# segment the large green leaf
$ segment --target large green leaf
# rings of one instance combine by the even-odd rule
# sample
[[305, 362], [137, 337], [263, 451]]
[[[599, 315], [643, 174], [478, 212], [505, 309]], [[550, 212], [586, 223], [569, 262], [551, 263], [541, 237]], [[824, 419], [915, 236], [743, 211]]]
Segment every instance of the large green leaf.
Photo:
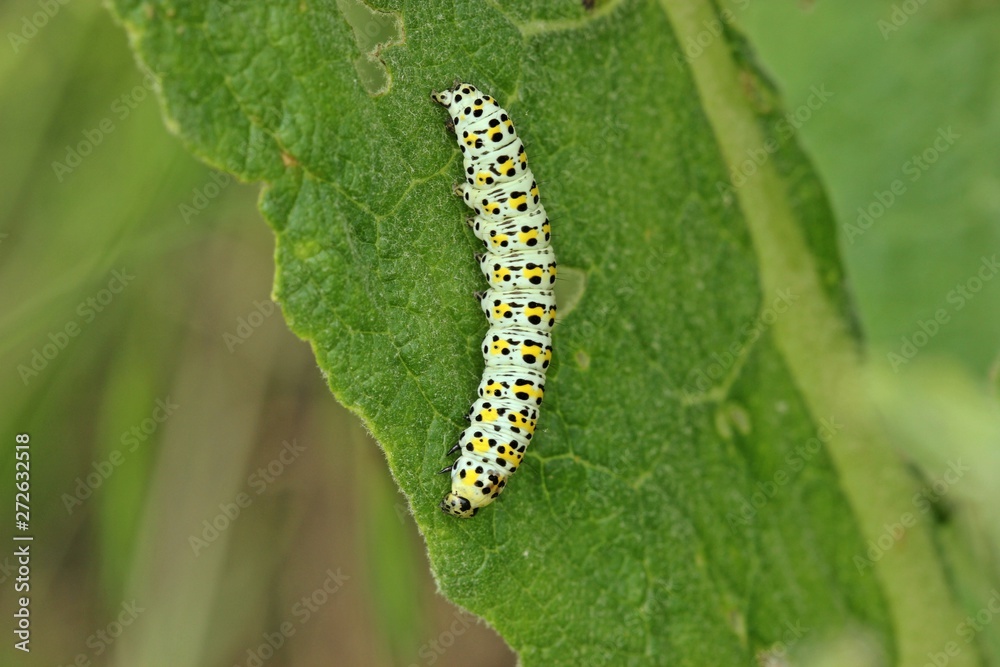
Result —
[[[706, 2], [614, 2], [589, 10], [579, 3], [386, 3], [373, 10], [353, 0], [314, 2], [151, 2], [115, 0], [139, 56], [160, 78], [168, 121], [197, 155], [248, 180], [265, 181], [262, 209], [278, 235], [276, 292], [290, 326], [310, 343], [335, 395], [362, 418], [382, 445], [394, 476], [409, 499], [444, 594], [490, 621], [530, 665], [660, 664], [699, 665], [752, 664], [817, 645], [854, 664], [913, 664], [946, 643], [953, 613], [925, 528], [911, 530], [902, 544], [868, 559], [868, 544], [904, 513], [910, 485], [856, 392], [857, 355], [828, 206], [769, 87]], [[452, 520], [436, 508], [448, 480], [434, 474], [458, 433], [481, 371], [479, 344], [487, 326], [471, 294], [482, 286], [463, 204], [449, 194], [460, 173], [459, 153], [428, 93], [459, 77], [491, 91], [513, 113], [553, 223], [554, 244], [576, 306], [562, 315], [539, 433], [520, 472], [502, 498], [472, 521]], [[702, 53], [685, 59], [682, 46], [701, 43]], [[948, 664], [975, 664], [968, 651]], [[752, 173], [729, 184], [742, 164]]]

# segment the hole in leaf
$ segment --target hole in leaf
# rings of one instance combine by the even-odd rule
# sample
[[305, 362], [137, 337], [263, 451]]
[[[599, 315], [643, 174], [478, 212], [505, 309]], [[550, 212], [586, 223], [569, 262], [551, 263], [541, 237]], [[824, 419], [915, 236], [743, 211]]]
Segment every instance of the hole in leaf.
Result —
[[558, 269], [558, 277], [554, 289], [557, 306], [557, 318], [561, 321], [575, 309], [581, 299], [586, 287], [586, 273], [582, 270], [573, 267], [569, 267], [559, 264]]
[[398, 13], [376, 11], [360, 0], [337, 0], [337, 7], [353, 30], [356, 42], [361, 54], [353, 63], [362, 84], [371, 95], [378, 95], [387, 92], [391, 84], [391, 77], [384, 63], [380, 57], [381, 50], [388, 46], [403, 43], [403, 30], [402, 21]]

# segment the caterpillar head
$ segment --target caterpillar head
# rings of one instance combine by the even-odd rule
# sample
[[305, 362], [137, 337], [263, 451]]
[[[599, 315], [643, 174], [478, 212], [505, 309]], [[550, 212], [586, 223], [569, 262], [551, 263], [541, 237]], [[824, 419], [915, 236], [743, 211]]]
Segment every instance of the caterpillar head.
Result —
[[507, 474], [475, 457], [461, 456], [452, 467], [452, 490], [443, 499], [440, 506], [445, 513], [461, 518], [472, 518], [480, 508], [490, 504], [503, 490], [506, 485]]
[[448, 108], [450, 112], [463, 108], [472, 100], [480, 96], [479, 90], [470, 84], [456, 82], [452, 88], [439, 92], [432, 91], [431, 96], [432, 100]]
[[457, 132], [477, 120], [487, 118], [502, 111], [498, 102], [492, 97], [483, 93], [470, 84], [458, 82], [451, 88], [440, 92], [431, 92], [431, 99], [445, 107], [448, 111], [449, 116], [448, 127]]

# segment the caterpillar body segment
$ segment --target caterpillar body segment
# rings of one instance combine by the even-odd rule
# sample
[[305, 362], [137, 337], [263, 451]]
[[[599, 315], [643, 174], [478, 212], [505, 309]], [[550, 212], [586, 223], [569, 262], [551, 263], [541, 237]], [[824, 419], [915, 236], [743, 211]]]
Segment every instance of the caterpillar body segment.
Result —
[[478, 390], [478, 395], [482, 398], [506, 399], [533, 406], [540, 406], [544, 397], [545, 385], [545, 374], [512, 366], [495, 366], [486, 368]]
[[516, 327], [521, 329], [533, 327], [550, 332], [555, 323], [557, 311], [554, 292], [550, 290], [505, 290], [497, 288], [491, 288], [480, 295], [480, 304], [492, 329]]
[[527, 216], [521, 215], [502, 218], [498, 220], [476, 216], [471, 219], [470, 224], [474, 233], [484, 244], [486, 250], [498, 253], [509, 251], [540, 249], [548, 247], [550, 240], [550, 224], [544, 209], [540, 205]]
[[491, 251], [479, 256], [480, 267], [492, 288], [501, 288], [513, 290], [534, 289], [551, 290], [555, 283], [557, 268], [554, 252], [550, 246], [542, 249], [521, 250], [508, 252], [504, 251], [497, 252]]

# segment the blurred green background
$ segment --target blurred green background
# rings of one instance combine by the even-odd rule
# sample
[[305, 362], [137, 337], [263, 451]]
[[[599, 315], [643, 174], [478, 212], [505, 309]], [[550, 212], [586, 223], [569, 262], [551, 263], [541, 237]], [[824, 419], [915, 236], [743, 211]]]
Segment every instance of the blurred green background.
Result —
[[[515, 657], [497, 636], [436, 594], [419, 537], [374, 442], [328, 392], [307, 346], [288, 332], [270, 297], [273, 238], [255, 208], [257, 186], [241, 184], [198, 163], [165, 128], [154, 96], [107, 11], [94, 2], [14, 1], [0, 6], [0, 146], [0, 400], [4, 442], [2, 522], [12, 526], [13, 438], [23, 431], [32, 437], [32, 654], [22, 655], [3, 642], [0, 665], [146, 665], [152, 655], [169, 665], [248, 665], [256, 652], [266, 665], [514, 665]], [[996, 405], [1000, 343], [1000, 279], [969, 283], [1000, 248], [1000, 3], [972, 0], [926, 4], [888, 31], [896, 5], [890, 2], [756, 3], [744, 0], [726, 3], [775, 82], [824, 183], [839, 221], [844, 255], [870, 351], [872, 394], [916, 471], [931, 480], [958, 456], [977, 468], [939, 498], [943, 558], [968, 610], [980, 610], [998, 580], [996, 481], [1000, 443]], [[11, 547], [0, 549], [3, 618], [13, 613]], [[950, 128], [956, 136], [924, 169], [913, 162]], [[885, 199], [898, 179], [903, 187], [865, 229], [857, 212]], [[980, 635], [985, 657], [998, 656], [996, 627]], [[227, 489], [228, 507], [210, 506], [202, 491]], [[832, 93], [817, 109], [808, 106], [817, 85]], [[930, 336], [918, 335], [941, 310], [947, 317]], [[908, 339], [917, 353], [902, 363], [886, 355], [905, 354]], [[284, 623], [295, 635], [276, 640]]]

